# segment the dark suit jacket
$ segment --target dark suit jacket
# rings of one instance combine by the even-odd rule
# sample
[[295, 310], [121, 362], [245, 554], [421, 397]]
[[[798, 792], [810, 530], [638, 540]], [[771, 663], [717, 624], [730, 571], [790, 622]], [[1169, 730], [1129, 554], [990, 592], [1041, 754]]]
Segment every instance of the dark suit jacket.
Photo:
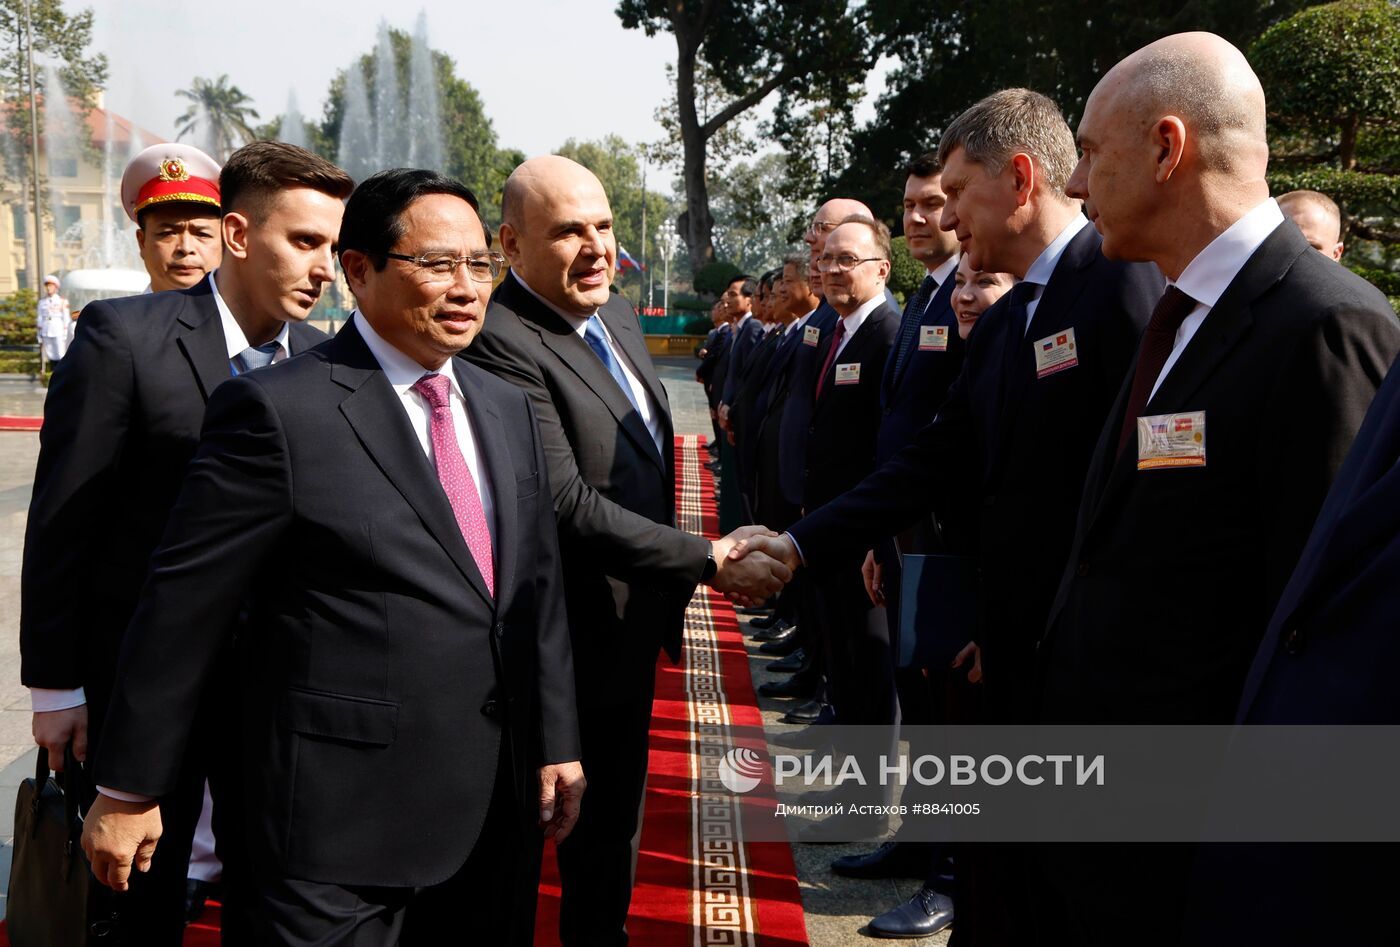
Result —
[[[95, 301], [84, 308], [71, 349], [56, 366], [48, 393], [25, 541], [21, 617], [22, 681], [29, 687], [68, 689], [83, 687], [97, 719], [105, 707], [121, 639], [134, 610], [154, 551], [197, 444], [206, 402], [215, 388], [231, 376], [222, 323], [207, 279], [188, 290]], [[290, 326], [290, 351], [296, 355], [327, 339], [319, 330], [296, 322]]]
[[288, 877], [346, 885], [426, 886], [443, 881], [459, 869], [472, 849], [491, 801], [498, 757], [510, 760], [522, 819], [535, 800], [530, 773], [541, 764], [580, 759], [574, 707], [573, 674], [543, 450], [528, 400], [517, 389], [459, 360], [452, 360], [490, 484], [495, 510], [495, 595], [490, 597], [435, 473], [395, 393], [352, 321], [335, 339], [294, 360], [231, 380], [212, 397], [203, 433], [125, 643], [96, 778], [100, 785], [159, 796], [172, 785], [199, 694], [244, 602], [248, 616], [237, 632], [243, 687], [243, 755], [250, 836], [255, 850]]
[[717, 402], [717, 394], [713, 391], [716, 370], [721, 358], [727, 350], [731, 337], [731, 330], [727, 322], [709, 332], [704, 345], [705, 354], [696, 371], [696, 376], [705, 388], [707, 399], [713, 408]]
[[818, 354], [825, 339], [834, 329], [839, 315], [823, 300], [804, 325], [802, 333], [809, 327], [818, 330], [818, 345], [806, 345], [801, 334], [787, 365], [782, 387], [770, 396], [770, 403], [782, 400], [781, 412], [778, 416], [778, 435], [779, 483], [783, 497], [794, 507], [802, 507], [806, 448], [812, 405], [812, 394], [816, 373], [823, 364]]
[[[815, 391], [802, 395], [813, 399], [806, 448], [802, 506], [810, 512], [856, 484], [873, 469], [876, 431], [878, 426], [882, 372], [899, 327], [899, 312], [883, 301], [865, 319], [845, 343], [824, 375], [819, 396]], [[835, 380], [840, 365], [860, 365], [858, 383], [838, 384]], [[818, 369], [825, 364], [835, 339], [834, 331], [823, 339], [816, 352]]]
[[751, 368], [751, 356], [764, 337], [763, 326], [757, 317], [751, 316], [743, 320], [743, 324], [735, 326], [731, 343], [729, 347], [728, 362], [720, 403], [733, 404], [740, 386]]
[[[1025, 700], [1036, 649], [1072, 537], [1073, 517], [1090, 454], [1163, 285], [1155, 266], [1108, 261], [1099, 251], [1100, 237], [1087, 226], [1069, 243], [1044, 290], [1028, 333], [1013, 317], [1008, 294], [983, 313], [969, 337], [963, 369], [934, 421], [916, 434], [909, 444], [846, 496], [795, 525], [791, 531], [809, 562], [846, 556], [854, 562], [881, 539], [908, 527], [930, 512], [976, 509], [981, 576], [981, 638], [990, 689], [993, 666], [1010, 691], [1007, 700]], [[1080, 364], [1038, 380], [1032, 350], [1035, 341], [1074, 327]], [[1008, 373], [1008, 345], [1016, 346]]]
[[1284, 221], [1262, 244], [1223, 294], [1145, 409], [1149, 415], [1205, 411], [1207, 463], [1201, 467], [1138, 471], [1135, 441], [1118, 457], [1117, 442], [1132, 378], [1127, 378], [1102, 434], [1087, 478], [1071, 556], [1051, 617], [1044, 650], [1049, 652], [1045, 710], [1050, 719], [1118, 723], [1227, 723], [1234, 717], [1246, 671], [1325, 495], [1382, 378], [1400, 348], [1400, 328], [1384, 298], [1369, 284], [1311, 250], [1296, 228]]
[[944, 326], [947, 330], [948, 345], [945, 351], [919, 351], [917, 334], [910, 340], [908, 353], [898, 372], [899, 345], [892, 346], [884, 369], [881, 386], [881, 411], [876, 447], [876, 466], [881, 465], [912, 439], [913, 435], [933, 419], [962, 367], [966, 344], [958, 334], [958, 323], [950, 303], [956, 280], [950, 275], [933, 295], [923, 313], [917, 315], [906, 312], [901, 318], [900, 331], [906, 318], [916, 318], [919, 326]]
[[751, 354], [749, 360], [749, 370], [739, 384], [729, 416], [730, 425], [735, 436], [740, 486], [745, 495], [752, 499], [754, 492], [759, 430], [763, 417], [756, 412], [761, 396], [767, 386], [772, 362], [783, 338], [783, 333], [777, 328], [765, 334]]
[[[675, 529], [674, 451], [661, 455], [636, 411], [596, 355], [566, 321], [508, 276], [493, 294], [484, 329], [465, 354], [469, 360], [523, 388], [533, 401], [544, 441], [564, 562], [569, 613], [582, 700], [605, 702], [631, 685], [641, 667], [651, 676], [659, 644], [678, 661], [684, 610], [705, 567], [710, 548], [707, 540]], [[674, 440], [666, 393], [654, 371], [635, 313], [620, 297], [612, 296], [599, 315], [638, 373], [657, 407], [667, 448]]]
[[[1298, 563], [1278, 603], [1246, 681], [1236, 721], [1257, 724], [1394, 725], [1400, 718], [1394, 675], [1400, 663], [1400, 636], [1396, 632], [1400, 603], [1394, 578], [1400, 571], [1400, 373], [1393, 365], [1375, 398], [1324, 503]], [[1186, 904], [1187, 943], [1206, 945], [1257, 943], [1370, 943], [1390, 924], [1390, 897], [1400, 879], [1394, 844], [1335, 845], [1211, 845], [1200, 848], [1191, 899]]]

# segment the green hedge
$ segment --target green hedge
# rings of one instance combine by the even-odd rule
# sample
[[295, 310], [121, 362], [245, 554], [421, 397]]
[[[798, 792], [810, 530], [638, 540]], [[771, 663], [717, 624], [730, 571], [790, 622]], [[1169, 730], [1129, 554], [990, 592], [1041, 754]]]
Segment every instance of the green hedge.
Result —
[[1299, 189], [1315, 190], [1326, 194], [1353, 215], [1378, 206], [1400, 208], [1400, 175], [1356, 172], [1327, 167], [1313, 167], [1299, 170], [1283, 169], [1270, 172], [1267, 177], [1271, 193], [1276, 195]]

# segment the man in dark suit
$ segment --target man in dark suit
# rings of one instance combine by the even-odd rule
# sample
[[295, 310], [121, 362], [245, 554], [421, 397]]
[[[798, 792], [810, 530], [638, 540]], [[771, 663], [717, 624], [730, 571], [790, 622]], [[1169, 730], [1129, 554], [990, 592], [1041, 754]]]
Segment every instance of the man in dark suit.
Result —
[[[942, 170], [935, 153], [918, 156], [908, 167], [904, 195], [903, 230], [910, 253], [925, 266], [926, 277], [905, 306], [898, 336], [884, 368], [881, 386], [881, 414], [876, 438], [875, 467], [879, 467], [932, 421], [961, 369], [966, 344], [960, 336], [951, 303], [959, 257], [957, 236], [938, 227], [946, 197], [941, 186]], [[941, 542], [930, 518], [915, 528], [885, 539], [867, 554], [862, 570], [868, 595], [879, 608], [871, 616], [878, 621], [882, 615], [888, 627], [892, 668], [903, 725], [924, 725], [947, 721], [941, 710], [945, 704], [951, 671], [946, 668], [927, 669], [898, 667], [901, 558], [904, 554], [960, 551]], [[929, 843], [899, 840], [898, 835], [870, 853], [840, 857], [831, 866], [837, 874], [866, 878], [910, 875], [934, 882], [946, 875], [946, 858]], [[894, 927], [912, 933], [894, 912], [872, 922], [880, 929]], [[948, 891], [946, 878], [938, 883]]]
[[592, 789], [576, 832], [558, 851], [562, 879], [561, 938], [564, 944], [623, 944], [647, 763], [648, 726], [659, 650], [679, 660], [684, 609], [701, 581], [721, 591], [744, 590], [761, 599], [777, 589], [788, 570], [769, 560], [735, 572], [724, 562], [737, 537], [713, 541], [675, 529], [673, 432], [666, 393], [652, 366], [635, 312], [620, 298], [607, 292], [617, 260], [611, 210], [602, 186], [590, 171], [564, 157], [546, 156], [527, 160], [512, 173], [503, 192], [501, 242], [512, 271], [493, 294], [486, 328], [466, 354], [469, 359], [526, 390], [539, 418], [559, 532], [576, 666], [584, 766]]
[[[1400, 664], [1400, 637], [1394, 632], [1400, 608], [1394, 577], [1400, 565], [1400, 373], [1392, 365], [1326, 498], [1292, 576], [1280, 598], [1248, 674], [1236, 718], [1238, 723], [1276, 725], [1370, 725], [1381, 740], [1400, 719], [1394, 675]], [[1399, 882], [1395, 845], [1378, 843], [1321, 845], [1297, 844], [1220, 844], [1201, 847], [1187, 909], [1187, 942], [1206, 945], [1239, 944], [1247, 941], [1281, 943], [1367, 943], [1390, 922], [1390, 896]]]
[[[332, 251], [351, 181], [340, 169], [300, 148], [261, 141], [236, 151], [222, 171], [222, 267], [190, 289], [95, 302], [84, 308], [74, 345], [56, 371], [49, 390], [25, 542], [21, 618], [22, 680], [33, 694], [35, 739], [61, 767], [64, 745], [72, 740], [79, 761], [100, 747], [120, 645], [198, 438], [206, 403], [215, 388], [235, 374], [305, 351], [326, 337], [303, 322], [335, 273]], [[196, 754], [164, 803], [169, 834], [161, 856], [117, 906], [131, 937], [145, 944], [179, 943], [182, 935], [186, 868], [208, 763]], [[71, 585], [81, 578], [86, 592], [74, 596]]]
[[569, 638], [543, 448], [528, 397], [454, 356], [481, 328], [489, 283], [504, 261], [489, 252], [472, 193], [436, 172], [400, 170], [377, 173], [354, 191], [340, 234], [340, 259], [360, 308], [337, 337], [283, 366], [238, 377], [211, 398], [203, 434], [126, 640], [97, 775], [104, 796], [94, 806], [83, 836], [99, 880], [124, 886], [134, 858], [140, 871], [160, 833], [160, 815], [150, 803], [117, 801], [109, 792], [160, 796], [174, 784], [201, 690], [243, 609], [236, 648], [242, 672], [242, 749], [258, 944], [426, 944], [469, 915], [475, 935], [492, 944], [531, 944], [541, 834], [567, 835], [582, 789]]
[[[1166, 37], [1134, 53], [1107, 73], [1087, 102], [1078, 137], [1084, 153], [1068, 191], [1083, 199], [1113, 258], [1154, 261], [1169, 281], [1093, 455], [1068, 564], [1041, 650], [1048, 653], [1045, 712], [1049, 721], [1113, 724], [1226, 724], [1234, 717], [1248, 668], [1333, 478], [1388, 367], [1400, 349], [1400, 329], [1383, 297], [1364, 281], [1312, 250], [1267, 194], [1264, 93], [1244, 56], [1218, 35], [1195, 33]], [[1188, 846], [1081, 847], [1055, 868], [1077, 943], [1175, 943], [1180, 927], [1164, 919], [1160, 904], [1180, 898], [1191, 853]]]
[[[1035, 653], [1072, 538], [1075, 504], [1093, 448], [1162, 284], [1160, 275], [1151, 265], [1114, 263], [1099, 252], [1100, 239], [1082, 215], [1079, 203], [1062, 192], [1076, 159], [1072, 134], [1053, 101], [1029, 90], [1009, 88], [981, 100], [948, 126], [939, 145], [946, 202], [940, 226], [956, 233], [974, 268], [1015, 274], [1022, 282], [981, 315], [969, 338], [962, 371], [935, 419], [857, 488], [794, 525], [780, 542], [749, 541], [796, 564], [798, 545], [808, 564], [844, 559], [854, 565], [866, 550], [925, 516], [971, 510], [981, 578], [976, 640], [984, 683], [983, 716], [990, 723], [1032, 723], [1036, 706]], [[972, 880], [959, 864], [959, 891], [973, 893], [960, 899], [963, 934], [1017, 943], [1030, 936], [1027, 885], [1017, 854], [1007, 853]], [[917, 903], [931, 933], [951, 915], [946, 899], [924, 898]]]
[[762, 419], [759, 413], [760, 399], [770, 380], [773, 359], [783, 340], [786, 327], [794, 320], [787, 307], [778, 305], [773, 288], [775, 273], [771, 271], [760, 278], [759, 317], [768, 328], [748, 358], [747, 370], [739, 383], [728, 418], [734, 435], [740, 488], [749, 524], [759, 522], [756, 515], [757, 500], [756, 495], [758, 437]]
[[[852, 216], [829, 232], [818, 262], [827, 301], [840, 317], [833, 332], [821, 341], [816, 354], [819, 365], [811, 391], [798, 394], [811, 399], [802, 507], [814, 511], [860, 481], [874, 466], [883, 370], [899, 329], [899, 314], [885, 301], [884, 292], [891, 264], [888, 229], [868, 217]], [[808, 585], [814, 600], [806, 620], [819, 622], [817, 632], [825, 653], [831, 700], [838, 723], [854, 725], [893, 724], [895, 704], [888, 636], [881, 624], [869, 621], [870, 602], [855, 569], [830, 569]]]

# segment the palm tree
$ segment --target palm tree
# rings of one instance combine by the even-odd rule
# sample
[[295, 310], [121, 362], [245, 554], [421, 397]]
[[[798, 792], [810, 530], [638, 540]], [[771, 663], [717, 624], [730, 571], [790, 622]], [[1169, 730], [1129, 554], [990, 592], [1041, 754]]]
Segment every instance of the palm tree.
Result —
[[176, 95], [189, 99], [192, 103], [184, 114], [177, 119], [177, 139], [196, 133], [203, 123], [203, 145], [216, 160], [224, 162], [235, 148], [256, 138], [249, 121], [259, 119], [259, 113], [247, 105], [252, 100], [236, 86], [228, 86], [228, 75], [222, 75], [213, 81], [198, 77], [194, 78], [191, 88], [176, 91]]

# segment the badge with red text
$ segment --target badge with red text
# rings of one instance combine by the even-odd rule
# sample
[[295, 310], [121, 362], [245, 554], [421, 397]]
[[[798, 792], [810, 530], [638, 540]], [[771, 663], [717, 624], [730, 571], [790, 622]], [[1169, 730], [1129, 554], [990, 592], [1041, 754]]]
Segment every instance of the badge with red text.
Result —
[[816, 347], [819, 343], [820, 335], [820, 331], [818, 327], [812, 326], [805, 326], [803, 332], [802, 344], [812, 347]]
[[1138, 470], [1184, 467], [1206, 466], [1205, 411], [1141, 417], [1137, 418], [1138, 450]]
[[835, 367], [835, 385], [854, 385], [859, 383], [860, 377], [861, 363], [838, 363]]
[[1077, 366], [1079, 362], [1073, 328], [1068, 328], [1034, 343], [1037, 379], [1041, 379], [1064, 370]]
[[922, 352], [940, 352], [947, 351], [948, 345], [948, 327], [939, 325], [937, 326], [921, 326], [919, 331], [918, 350]]

